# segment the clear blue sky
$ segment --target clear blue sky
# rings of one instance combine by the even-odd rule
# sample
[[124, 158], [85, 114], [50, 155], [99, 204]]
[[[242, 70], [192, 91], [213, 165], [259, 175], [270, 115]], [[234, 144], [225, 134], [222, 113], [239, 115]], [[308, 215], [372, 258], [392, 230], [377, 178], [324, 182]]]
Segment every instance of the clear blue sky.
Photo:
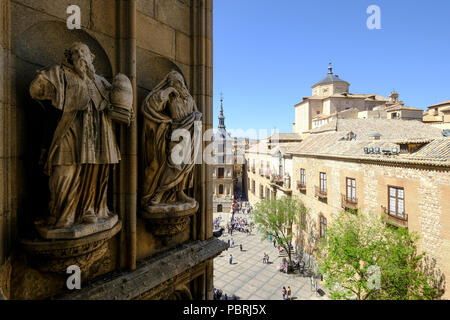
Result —
[[[224, 93], [224, 107], [227, 128], [246, 130], [250, 128], [271, 130], [275, 127], [281, 132], [291, 132], [294, 119], [294, 104], [301, 101], [303, 96], [311, 96], [311, 86], [326, 76], [329, 61], [333, 63], [334, 73], [351, 84], [350, 93], [374, 93], [386, 96], [394, 89], [399, 92], [400, 98], [406, 105], [421, 108], [450, 99], [450, 0], [344, 0], [214, 0], [214, 126], [217, 127], [220, 104], [220, 92]], [[369, 16], [366, 12], [369, 5], [378, 5], [381, 10], [381, 30], [369, 30], [365, 24]]]

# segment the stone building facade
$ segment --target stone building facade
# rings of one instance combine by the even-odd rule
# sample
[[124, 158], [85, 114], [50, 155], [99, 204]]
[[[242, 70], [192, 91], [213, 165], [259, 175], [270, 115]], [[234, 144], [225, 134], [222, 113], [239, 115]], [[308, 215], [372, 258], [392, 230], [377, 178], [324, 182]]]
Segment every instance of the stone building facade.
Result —
[[[420, 248], [428, 253], [437, 260], [437, 265], [441, 272], [448, 277], [450, 273], [450, 208], [448, 200], [450, 196], [450, 139], [442, 136], [441, 131], [416, 121], [373, 119], [343, 119], [312, 131], [311, 135], [301, 143], [288, 149], [287, 153], [293, 156], [293, 197], [298, 197], [310, 210], [310, 219], [303, 230], [297, 226], [293, 231], [298, 245], [305, 248], [310, 254], [314, 251], [320, 237], [326, 236], [326, 227], [340, 211], [347, 210], [357, 214], [372, 212], [380, 214], [387, 213], [387, 222], [398, 227], [405, 227], [420, 234]], [[370, 132], [382, 132], [379, 136]], [[390, 192], [398, 193], [392, 198]]]
[[[213, 273], [213, 258], [226, 247], [212, 236], [212, 189], [211, 168], [206, 164], [196, 165], [193, 171], [193, 182], [185, 192], [199, 202], [199, 209], [188, 221], [188, 227], [178, 235], [162, 240], [151, 231], [140, 213], [139, 203], [142, 175], [140, 170], [141, 152], [140, 138], [142, 121], [138, 110], [149, 93], [172, 69], [181, 73], [202, 115], [203, 130], [212, 129], [212, 0], [61, 0], [0, 0], [0, 273], [0, 290], [7, 299], [43, 299], [54, 297], [69, 299], [212, 299]], [[67, 275], [41, 268], [49, 260], [42, 250], [32, 255], [26, 248], [35, 248], [33, 219], [48, 208], [48, 180], [39, 164], [41, 147], [48, 142], [55, 115], [45, 114], [37, 103], [31, 99], [28, 89], [38, 69], [62, 62], [65, 50], [75, 41], [85, 43], [95, 56], [94, 64], [97, 72], [109, 81], [118, 73], [126, 74], [133, 85], [136, 120], [130, 128], [116, 127], [116, 134], [122, 159], [110, 177], [108, 196], [110, 209], [119, 215], [118, 233], [107, 240], [103, 252], [95, 251], [98, 257], [84, 255], [83, 259], [92, 260], [90, 267], [82, 270], [82, 290], [74, 292], [66, 288]], [[67, 9], [71, 4], [80, 7], [81, 29], [69, 30], [66, 23], [69, 16]]]
[[296, 134], [275, 134], [267, 138], [260, 140], [259, 143], [252, 145], [246, 152], [247, 174], [248, 198], [253, 205], [263, 199], [274, 199], [283, 197], [292, 195], [292, 155], [285, 153], [290, 146], [298, 144], [301, 140], [300, 135]]
[[446, 101], [432, 106], [429, 106], [427, 110], [423, 115], [423, 122], [444, 130], [450, 130], [450, 101]]

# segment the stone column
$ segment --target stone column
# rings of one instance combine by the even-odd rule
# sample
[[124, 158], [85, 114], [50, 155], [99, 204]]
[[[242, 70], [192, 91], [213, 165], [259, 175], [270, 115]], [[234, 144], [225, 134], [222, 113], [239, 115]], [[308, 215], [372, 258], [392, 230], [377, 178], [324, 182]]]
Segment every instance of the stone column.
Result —
[[[213, 0], [192, 0], [192, 18], [193, 34], [192, 38], [193, 56], [192, 77], [191, 81], [193, 90], [193, 95], [197, 103], [199, 111], [203, 113], [203, 130], [205, 131], [212, 128], [213, 120], [212, 79], [212, 58], [213, 54], [212, 39], [212, 10]], [[211, 168], [207, 164], [203, 163], [197, 166], [195, 174], [195, 198], [200, 204], [199, 210], [195, 218], [197, 232], [195, 240], [203, 240], [212, 237], [212, 212], [213, 198], [212, 187], [213, 179], [211, 173]], [[202, 151], [212, 142], [202, 142]]]
[[206, 263], [206, 293], [205, 300], [213, 300], [213, 260], [208, 260]]
[[10, 4], [10, 0], [0, 0], [0, 178], [0, 266], [6, 261], [12, 240], [11, 223], [11, 179], [12, 170], [11, 166], [12, 152], [11, 129], [12, 120], [11, 117], [12, 109], [10, 103], [10, 87], [11, 83], [10, 74]]
[[11, 266], [9, 256], [15, 234], [15, 214], [13, 208], [15, 208], [12, 202], [13, 196], [13, 174], [15, 170], [13, 159], [15, 152], [15, 144], [12, 140], [14, 127], [13, 118], [13, 113], [14, 109], [11, 97], [11, 72], [12, 66], [10, 32], [10, 0], [0, 0], [0, 300], [10, 298], [10, 288]]
[[129, 128], [122, 126], [119, 129], [119, 147], [122, 159], [116, 172], [113, 188], [115, 197], [114, 202], [115, 208], [118, 212], [123, 224], [120, 236], [120, 256], [119, 263], [121, 268], [127, 267], [133, 271], [136, 267], [136, 231], [137, 199], [138, 160], [137, 155], [138, 144], [137, 129], [139, 113], [137, 109], [136, 63], [136, 0], [129, 1], [116, 1], [117, 20], [117, 24], [119, 31], [117, 42], [118, 46], [118, 57], [116, 63], [117, 71], [127, 75], [131, 82], [133, 87], [134, 99], [133, 106], [136, 119]]

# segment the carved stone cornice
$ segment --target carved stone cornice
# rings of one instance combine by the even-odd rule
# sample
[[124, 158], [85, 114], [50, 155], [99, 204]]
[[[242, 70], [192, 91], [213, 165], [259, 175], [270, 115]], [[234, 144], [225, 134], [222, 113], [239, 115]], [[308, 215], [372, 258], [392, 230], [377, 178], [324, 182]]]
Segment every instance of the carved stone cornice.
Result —
[[166, 287], [173, 288], [177, 285], [189, 281], [194, 278], [205, 272], [204, 262], [214, 258], [227, 248], [227, 244], [224, 242], [215, 238], [211, 238], [207, 240], [191, 242], [149, 258], [138, 265], [136, 270], [127, 273], [113, 274], [101, 280], [95, 282], [80, 291], [59, 297], [59, 299], [76, 300], [120, 300], [143, 299], [165, 299], [165, 294], [163, 288], [167, 291], [167, 296], [173, 293]]

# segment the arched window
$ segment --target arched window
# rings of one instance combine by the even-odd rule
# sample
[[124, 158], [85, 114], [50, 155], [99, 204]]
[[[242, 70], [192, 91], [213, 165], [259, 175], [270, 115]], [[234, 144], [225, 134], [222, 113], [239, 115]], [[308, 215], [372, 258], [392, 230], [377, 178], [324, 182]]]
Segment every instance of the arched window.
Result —
[[217, 208], [217, 212], [223, 212], [223, 209], [222, 204], [218, 204]]

